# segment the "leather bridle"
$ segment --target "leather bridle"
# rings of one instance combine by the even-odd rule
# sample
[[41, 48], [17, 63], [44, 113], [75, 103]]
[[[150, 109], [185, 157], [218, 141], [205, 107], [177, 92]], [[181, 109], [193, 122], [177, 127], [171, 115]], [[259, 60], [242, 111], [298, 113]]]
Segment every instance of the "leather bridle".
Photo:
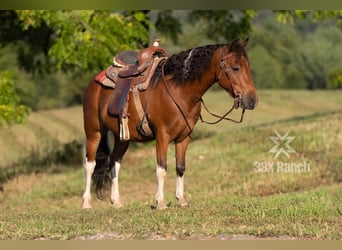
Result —
[[234, 102], [230, 110], [229, 110], [223, 115], [222, 116], [212, 113], [205, 104], [203, 99], [200, 100], [205, 110], [211, 115], [219, 119], [213, 122], [209, 122], [205, 121], [202, 117], [202, 115], [199, 117], [201, 121], [207, 124], [216, 124], [223, 120], [227, 120], [231, 121], [235, 123], [241, 123], [243, 120], [245, 109], [242, 109], [240, 120], [235, 120], [227, 117], [234, 109], [238, 109], [239, 108], [239, 104], [242, 98], [241, 94], [236, 92], [231, 81], [230, 73], [230, 69], [226, 61], [229, 57], [231, 55], [224, 55], [224, 51], [227, 46], [226, 46], [222, 48], [222, 56], [220, 64], [220, 70], [221, 68], [218, 78], [219, 81], [221, 79], [222, 71], [223, 71], [226, 78], [231, 83], [231, 87], [234, 97]]

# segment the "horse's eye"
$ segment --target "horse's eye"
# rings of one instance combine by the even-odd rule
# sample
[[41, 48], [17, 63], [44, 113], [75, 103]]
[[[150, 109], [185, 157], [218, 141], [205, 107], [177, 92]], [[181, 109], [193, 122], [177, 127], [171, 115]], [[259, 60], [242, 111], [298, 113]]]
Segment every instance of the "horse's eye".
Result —
[[236, 65], [234, 65], [232, 66], [231, 67], [234, 72], [236, 72], [240, 70], [240, 66]]

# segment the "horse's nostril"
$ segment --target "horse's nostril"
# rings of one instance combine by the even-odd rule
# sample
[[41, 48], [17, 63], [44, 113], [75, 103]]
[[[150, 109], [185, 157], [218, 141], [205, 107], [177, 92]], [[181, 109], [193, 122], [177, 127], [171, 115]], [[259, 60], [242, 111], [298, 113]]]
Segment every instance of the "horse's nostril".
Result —
[[242, 106], [247, 109], [254, 109], [258, 102], [258, 99], [256, 95], [254, 94], [250, 94], [248, 95], [244, 98], [242, 98]]
[[252, 109], [254, 109], [258, 102], [258, 98], [254, 95], [251, 95], [249, 99], [249, 107]]

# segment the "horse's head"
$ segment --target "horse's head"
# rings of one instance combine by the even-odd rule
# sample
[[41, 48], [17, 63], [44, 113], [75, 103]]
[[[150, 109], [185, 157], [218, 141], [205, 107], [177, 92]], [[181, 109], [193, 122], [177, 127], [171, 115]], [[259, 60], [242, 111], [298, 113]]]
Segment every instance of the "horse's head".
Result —
[[220, 86], [228, 91], [232, 97], [238, 101], [237, 105], [243, 109], [254, 109], [257, 104], [258, 99], [254, 85], [252, 80], [250, 71], [250, 67], [245, 48], [248, 42], [248, 38], [244, 41], [236, 40], [231, 44], [223, 47], [221, 51], [219, 67], [217, 76], [218, 82]]

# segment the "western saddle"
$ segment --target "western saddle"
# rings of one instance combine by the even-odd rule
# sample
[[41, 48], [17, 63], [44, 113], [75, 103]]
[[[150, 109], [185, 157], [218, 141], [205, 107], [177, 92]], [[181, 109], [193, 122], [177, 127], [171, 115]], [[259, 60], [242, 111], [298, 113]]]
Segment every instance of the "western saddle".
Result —
[[129, 100], [129, 91], [133, 92], [134, 103], [139, 115], [140, 120], [140, 124], [138, 127], [140, 133], [147, 137], [154, 137], [153, 133], [150, 128], [146, 116], [146, 111], [143, 107], [140, 98], [140, 91], [146, 90], [150, 82], [156, 68], [160, 62], [168, 58], [169, 54], [167, 51], [159, 46], [160, 39], [156, 39], [152, 46], [136, 51], [129, 50], [121, 52], [113, 57], [113, 64], [106, 69], [100, 72], [95, 78], [96, 81], [107, 87], [115, 89], [109, 100], [108, 111], [111, 115], [119, 116], [120, 120], [120, 140], [130, 140], [128, 125], [129, 114], [127, 113]]

